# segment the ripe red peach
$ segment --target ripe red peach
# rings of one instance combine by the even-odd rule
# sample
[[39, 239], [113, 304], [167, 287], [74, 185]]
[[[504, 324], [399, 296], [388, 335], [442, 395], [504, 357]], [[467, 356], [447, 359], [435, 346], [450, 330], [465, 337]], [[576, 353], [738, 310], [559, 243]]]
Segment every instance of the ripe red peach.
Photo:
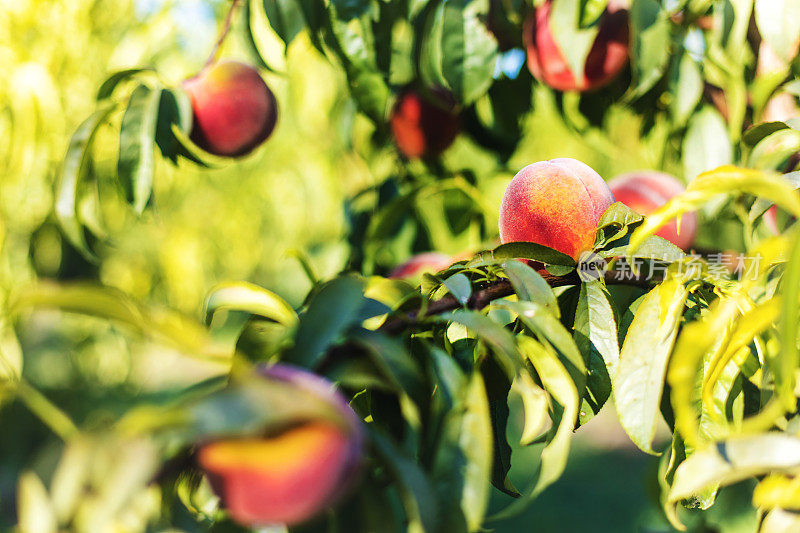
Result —
[[444, 269], [451, 265], [454, 261], [451, 257], [445, 254], [437, 252], [428, 252], [415, 255], [403, 263], [393, 269], [388, 276], [389, 278], [404, 279], [415, 278], [426, 272], [430, 273], [434, 273]]
[[277, 117], [277, 103], [272, 93], [256, 69], [248, 65], [232, 61], [222, 61], [205, 68], [194, 77], [185, 81], [182, 86], [191, 99], [194, 119], [190, 137], [198, 146], [213, 154], [232, 157], [247, 154], [266, 140], [274, 129]]
[[551, 1], [547, 1], [533, 12], [525, 22], [523, 32], [529, 70], [536, 79], [559, 91], [588, 91], [600, 88], [611, 82], [625, 66], [628, 60], [629, 31], [628, 12], [615, 2], [611, 2], [608, 8], [601, 16], [598, 34], [588, 53], [582, 73], [574, 74], [550, 28]]
[[[682, 193], [685, 189], [682, 183], [674, 177], [665, 173], [653, 171], [638, 171], [619, 176], [609, 181], [609, 186], [617, 201], [621, 202], [642, 215], [648, 215], [662, 206], [673, 197]], [[661, 228], [656, 234], [668, 240], [682, 249], [688, 249], [694, 241], [697, 228], [697, 218], [695, 213], [691, 212], [681, 216], [679, 232], [677, 219], [673, 219]]]
[[419, 158], [435, 157], [450, 146], [459, 132], [460, 124], [458, 115], [451, 111], [429, 101], [417, 92], [407, 91], [400, 95], [394, 107], [391, 118], [391, 129], [395, 143], [400, 152], [410, 159]]
[[583, 252], [590, 250], [594, 243], [597, 224], [605, 211], [614, 203], [614, 197], [603, 179], [586, 164], [570, 158], [561, 158], [535, 163], [527, 166], [518, 172], [506, 189], [501, 204], [499, 222], [500, 237], [503, 243], [519, 241], [533, 242], [553, 248], [578, 260]]
[[307, 371], [284, 364], [277, 364], [262, 370], [264, 378], [290, 384], [327, 402], [339, 412], [342, 422], [338, 423], [331, 420], [299, 420], [287, 427], [258, 436], [224, 438], [203, 444], [198, 450], [197, 461], [225, 507], [236, 522], [248, 527], [258, 527], [279, 524], [293, 525], [305, 522], [336, 503], [347, 491], [358, 471], [363, 449], [363, 438], [360, 420], [340, 394], [333, 389], [331, 383]]

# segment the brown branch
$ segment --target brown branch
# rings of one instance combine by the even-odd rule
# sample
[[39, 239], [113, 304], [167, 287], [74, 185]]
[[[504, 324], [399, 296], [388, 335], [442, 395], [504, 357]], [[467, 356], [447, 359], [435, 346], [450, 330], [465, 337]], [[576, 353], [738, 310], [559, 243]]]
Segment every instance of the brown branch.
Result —
[[231, 0], [231, 4], [227, 13], [220, 33], [204, 66], [207, 67], [214, 63], [221, 47], [231, 29], [233, 20], [233, 16], [241, 0]]
[[[474, 292], [464, 306], [453, 296], [448, 294], [440, 299], [430, 302], [424, 311], [424, 315], [420, 317], [421, 308], [403, 315], [397, 315], [388, 317], [378, 330], [391, 335], [396, 335], [419, 322], [420, 318], [427, 316], [438, 315], [464, 307], [473, 310], [483, 309], [493, 301], [514, 294], [514, 290], [509, 280], [504, 278], [487, 284]], [[631, 278], [621, 279], [617, 272], [609, 271], [605, 273], [605, 282], [610, 285], [624, 285], [644, 287], [648, 287], [651, 282], [658, 282], [654, 278], [637, 274]], [[543, 271], [538, 272], [552, 288], [564, 286], [579, 285], [581, 281], [577, 273], [573, 272], [566, 276], [555, 276]]]

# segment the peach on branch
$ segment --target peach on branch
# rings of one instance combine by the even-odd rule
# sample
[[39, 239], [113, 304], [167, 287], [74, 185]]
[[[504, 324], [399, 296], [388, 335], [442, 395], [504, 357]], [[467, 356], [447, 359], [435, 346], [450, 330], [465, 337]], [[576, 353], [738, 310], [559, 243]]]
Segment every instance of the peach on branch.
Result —
[[501, 204], [499, 222], [500, 237], [503, 243], [519, 241], [532, 242], [553, 248], [578, 260], [583, 252], [590, 250], [594, 242], [597, 224], [605, 211], [614, 203], [614, 198], [603, 178], [586, 164], [570, 158], [560, 158], [536, 163], [527, 166], [518, 172], [506, 189]]
[[240, 62], [224, 61], [205, 67], [200, 73], [184, 82], [183, 86], [191, 100], [194, 118], [190, 138], [200, 147], [212, 154], [232, 157], [247, 154], [266, 140], [274, 129], [277, 117], [277, 103], [272, 93], [256, 69]]
[[612, 2], [600, 18], [598, 33], [587, 55], [583, 72], [573, 73], [564, 53], [553, 35], [550, 25], [552, 2], [547, 1], [533, 12], [525, 22], [523, 33], [529, 70], [536, 79], [559, 91], [587, 91], [600, 88], [611, 82], [625, 66], [628, 60], [629, 26], [627, 10]]
[[437, 252], [425, 252], [413, 256], [403, 263], [394, 268], [389, 274], [389, 278], [403, 279], [414, 278], [419, 276], [424, 273], [434, 273], [444, 269], [451, 265], [454, 261], [451, 257], [445, 254]]
[[[635, 211], [645, 216], [653, 212], [684, 191], [684, 186], [679, 180], [669, 174], [653, 171], [638, 171], [619, 176], [608, 182], [609, 186], [617, 201], [621, 202]], [[688, 249], [694, 241], [697, 228], [697, 218], [694, 212], [682, 215], [679, 230], [677, 218], [672, 220], [658, 230], [657, 235], [663, 237], [682, 249]]]
[[197, 452], [198, 463], [207, 476], [211, 485], [234, 520], [242, 525], [255, 527], [279, 524], [293, 525], [305, 522], [336, 503], [347, 491], [359, 469], [363, 448], [363, 433], [360, 420], [330, 382], [305, 370], [283, 364], [276, 364], [262, 369], [263, 378], [291, 385], [330, 404], [339, 415], [340, 420], [299, 420], [291, 425], [258, 436], [222, 438], [203, 444]]
[[451, 145], [460, 130], [460, 123], [458, 115], [444, 105], [433, 103], [415, 91], [407, 91], [399, 96], [391, 115], [391, 129], [395, 143], [400, 152], [410, 159], [437, 156]]

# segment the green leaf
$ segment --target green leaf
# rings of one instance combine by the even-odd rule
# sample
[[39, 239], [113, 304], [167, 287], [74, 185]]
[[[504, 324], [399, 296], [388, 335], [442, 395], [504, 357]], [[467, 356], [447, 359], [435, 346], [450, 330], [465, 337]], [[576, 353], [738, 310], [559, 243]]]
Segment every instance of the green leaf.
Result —
[[615, 401], [621, 424], [636, 445], [646, 453], [653, 453], [652, 444], [660, 411], [660, 404], [668, 360], [677, 332], [687, 294], [681, 280], [668, 280], [651, 290], [641, 303], [629, 328], [621, 351], [617, 368], [611, 376]]
[[206, 323], [210, 324], [215, 313], [221, 309], [242, 311], [274, 321], [289, 327], [294, 327], [298, 321], [297, 315], [290, 305], [278, 295], [257, 285], [246, 282], [230, 282], [217, 285], [210, 291], [205, 300], [203, 310]]
[[685, 178], [690, 181], [703, 172], [711, 170], [723, 165], [730, 164], [733, 160], [732, 146], [725, 122], [721, 115], [712, 106], [706, 106], [694, 115], [689, 122], [687, 131], [683, 141], [683, 165]]
[[379, 68], [375, 50], [375, 36], [373, 32], [372, 23], [377, 14], [377, 5], [370, 2], [353, 2], [335, 1], [330, 3], [328, 8], [330, 37], [333, 47], [345, 70], [352, 94], [360, 109], [373, 120], [383, 124], [391, 108], [391, 92], [384, 73]]
[[470, 280], [464, 273], [459, 273], [448, 277], [443, 282], [449, 291], [462, 305], [466, 305], [472, 293], [472, 289]]
[[453, 321], [462, 325], [475, 332], [480, 340], [490, 346], [497, 355], [500, 363], [507, 375], [512, 378], [517, 374], [517, 370], [520, 366], [521, 361], [514, 336], [505, 328], [487, 316], [477, 312], [466, 310], [457, 310], [450, 314], [442, 316], [441, 320]]
[[18, 527], [20, 532], [55, 533], [59, 530], [56, 515], [49, 495], [45, 486], [37, 474], [32, 471], [25, 471], [19, 478], [17, 491], [18, 505]]
[[503, 300], [493, 301], [493, 307], [509, 310], [518, 315], [519, 319], [532, 331], [539, 337], [540, 341], [550, 344], [563, 356], [562, 362], [569, 370], [579, 390], [584, 389], [586, 368], [584, 360], [569, 331], [543, 306], [534, 302], [521, 301], [517, 302]]
[[127, 199], [133, 206], [136, 213], [142, 213], [151, 195], [155, 165], [154, 155], [156, 128], [159, 107], [161, 99], [161, 89], [154, 90], [144, 85], [138, 85], [131, 95], [128, 106], [122, 118], [119, 141], [119, 153], [117, 169], [119, 180]]
[[12, 314], [28, 308], [53, 308], [119, 322], [132, 328], [138, 333], [174, 346], [193, 356], [228, 363], [230, 355], [212, 342], [207, 330], [200, 324], [179, 313], [167, 310], [153, 310], [138, 303], [122, 292], [112, 288], [88, 284], [61, 284], [42, 283], [20, 293], [11, 306]]
[[353, 276], [342, 276], [322, 285], [309, 302], [308, 307], [300, 316], [295, 345], [285, 354], [284, 360], [308, 368], [313, 368], [320, 360], [325, 350], [361, 318], [360, 312], [364, 303], [364, 282]]
[[376, 453], [394, 479], [409, 522], [408, 527], [409, 531], [426, 532], [437, 531], [440, 515], [434, 490], [425, 474], [420, 468], [416, 461], [406, 456], [388, 439], [375, 431], [370, 431], [370, 435]]
[[509, 414], [508, 396], [512, 386], [512, 379], [494, 358], [485, 358], [480, 364], [479, 369], [484, 379], [489, 405], [494, 450], [491, 481], [494, 486], [503, 493], [515, 497], [520, 495], [510, 480], [508, 474], [511, 468], [511, 457], [512, 451], [507, 439], [507, 430]]
[[534, 483], [525, 491], [520, 499], [493, 517], [496, 520], [507, 518], [525, 509], [533, 499], [560, 477], [564, 470], [569, 453], [571, 437], [578, 416], [579, 400], [578, 390], [566, 369], [557, 358], [540, 344], [530, 337], [519, 337], [519, 343], [523, 352], [533, 365], [542, 381], [544, 387], [561, 407], [561, 409], [554, 409], [553, 421], [555, 426], [548, 436], [548, 441], [541, 453], [541, 463]]
[[742, 139], [746, 145], [753, 147], [766, 137], [775, 132], [790, 128], [785, 122], [761, 122], [763, 123], [756, 124], [748, 128], [743, 135]]
[[512, 260], [502, 264], [503, 270], [509, 278], [519, 299], [528, 301], [532, 301], [542, 305], [552, 313], [556, 318], [560, 318], [560, 310], [555, 295], [553, 291], [546, 281], [532, 268], [521, 262]]
[[581, 28], [581, 22], [582, 4], [581, 0], [555, 0], [552, 4], [548, 24], [555, 40], [561, 52], [565, 57], [570, 70], [578, 80], [584, 71], [586, 60], [599, 31], [599, 25], [596, 24], [587, 28]]
[[792, 129], [781, 129], [772, 133], [764, 138], [755, 145], [748, 158], [748, 166], [754, 168], [769, 170], [777, 170], [784, 166], [787, 159], [800, 150], [800, 131]]
[[795, 410], [797, 401], [795, 395], [796, 375], [800, 362], [800, 351], [797, 344], [800, 327], [800, 309], [797, 304], [800, 299], [800, 241], [796, 238], [789, 258], [783, 280], [783, 302], [780, 325], [781, 353], [773, 368], [776, 390], [786, 410], [790, 412]]
[[669, 47], [671, 23], [667, 12], [662, 8], [657, 0], [638, 0], [631, 5], [630, 16], [632, 32], [632, 66], [634, 82], [632, 97], [636, 98], [651, 89], [662, 77], [666, 69], [670, 55]]
[[394, 387], [397, 392], [407, 394], [421, 409], [426, 405], [427, 395], [424, 376], [422, 370], [404, 347], [398, 340], [390, 338], [381, 333], [367, 330], [362, 330], [353, 334], [352, 339], [354, 343], [364, 347], [375, 365]]
[[97, 130], [117, 106], [109, 103], [99, 108], [79, 126], [71, 138], [56, 186], [54, 211], [57, 219], [67, 239], [87, 258], [94, 259], [93, 253], [89, 250], [77, 212], [77, 201], [81, 183], [88, 171], [91, 154], [91, 146]]
[[97, 92], [96, 99], [99, 102], [108, 98], [111, 97], [114, 91], [119, 84], [130, 80], [137, 77], [141, 74], [154, 72], [153, 69], [147, 68], [133, 68], [115, 72], [108, 77], [101, 85]]
[[520, 440], [520, 445], [526, 446], [534, 442], [541, 434], [542, 430], [546, 428], [548, 418], [547, 413], [549, 400], [549, 396], [542, 388], [538, 386], [530, 375], [527, 372], [523, 371], [517, 375], [512, 383], [511, 390], [520, 397], [523, 405], [524, 417], [523, 428]]
[[668, 497], [671, 504], [694, 495], [711, 486], [718, 485], [729, 485], [750, 477], [763, 475], [772, 472], [788, 472], [800, 466], [800, 439], [791, 435], [773, 432], [754, 435], [732, 437], [722, 442], [710, 445], [696, 451], [691, 455], [676, 469], [674, 481]]
[[298, 0], [263, 0], [263, 5], [265, 13], [271, 27], [286, 45], [287, 49], [294, 39], [306, 26], [305, 16]]
[[486, 391], [480, 373], [473, 373], [472, 377], [463, 387], [456, 403], [447, 415], [441, 441], [438, 447], [433, 467], [434, 484], [441, 503], [442, 531], [454, 531], [459, 530], [480, 531], [488, 503], [492, 462], [492, 430]]
[[611, 391], [610, 375], [614, 375], [619, 359], [618, 335], [615, 314], [610, 302], [610, 296], [602, 282], [595, 281], [581, 284], [579, 300], [575, 314], [574, 333], [575, 342], [588, 366], [587, 387], [591, 395], [589, 404], [594, 414], [598, 413], [610, 395]]
[[777, 55], [787, 61], [792, 60], [797, 52], [797, 44], [800, 39], [800, 26], [797, 22], [800, 18], [800, 4], [792, 0], [755, 0], [755, 6], [754, 11], [756, 24], [763, 39], [767, 42]]
[[482, 22], [488, 13], [489, 0], [449, 0], [445, 2], [440, 2], [429, 18], [422, 47], [420, 63], [423, 80], [430, 86], [440, 85], [450, 90], [458, 101], [465, 105], [469, 105], [487, 92], [492, 83], [495, 64], [497, 57], [497, 43], [495, 37]]
[[679, 62], [675, 63], [670, 81], [670, 92], [673, 96], [670, 107], [673, 123], [679, 126], [684, 125], [690, 117], [702, 98], [704, 83], [700, 67], [688, 52], [684, 52]]
[[489, 253], [492, 260], [503, 261], [517, 258], [534, 260], [545, 264], [572, 267], [576, 265], [576, 261], [569, 256], [551, 248], [531, 242], [513, 242], [500, 245]]

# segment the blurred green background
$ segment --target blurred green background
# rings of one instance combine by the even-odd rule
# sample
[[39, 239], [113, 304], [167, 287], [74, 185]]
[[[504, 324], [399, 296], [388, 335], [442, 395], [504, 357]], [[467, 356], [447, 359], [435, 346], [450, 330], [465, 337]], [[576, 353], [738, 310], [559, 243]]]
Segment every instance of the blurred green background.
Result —
[[[305, 256], [321, 278], [343, 270], [350, 254], [345, 200], [403, 170], [393, 147], [372, 145], [373, 126], [357, 113], [346, 93], [342, 72], [328, 64], [301, 34], [285, 55], [279, 40], [267, 32], [256, 37], [268, 61], [279, 73], [263, 72], [279, 103], [279, 122], [273, 138], [250, 156], [207, 171], [183, 162], [179, 167], [158, 161], [152, 210], [137, 218], [115, 189], [116, 131], [121, 114], [114, 115], [96, 143], [96, 164], [80, 209], [85, 223], [103, 238], [92, 243], [100, 259], [97, 264], [88, 263], [63, 240], [51, 212], [55, 179], [72, 131], [93, 109], [96, 89], [110, 72], [128, 67], [152, 65], [166, 81], [175, 84], [197, 72], [214, 42], [224, 2], [199, 1], [71, 0], [0, 0], [0, 202], [3, 248], [0, 270], [3, 297], [37, 279], [98, 280], [150, 305], [169, 307], [199, 318], [205, 293], [217, 282], [242, 279], [267, 287], [297, 305], [311, 286], [296, 255]], [[113, 326], [86, 318], [41, 312], [26, 319], [19, 330], [27, 380], [65, 404], [81, 423], [89, 423], [124, 412], [125, 401], [139, 395], [160, 393], [219, 371], [215, 366], [166, 351]], [[499, 531], [668, 531], [646, 487], [657, 461], [633, 450], [613, 416], [602, 416], [581, 431], [565, 476], [539, 499], [525, 515], [497, 525]], [[538, 160], [569, 156], [588, 163], [605, 178], [640, 168], [661, 168], [679, 175], [681, 170], [663, 156], [668, 133], [655, 128], [646, 140], [638, 136], [640, 117], [622, 107], [612, 107], [606, 115], [603, 135], [577, 135], [564, 125], [552, 92], [538, 88], [522, 141], [506, 167], [499, 167], [491, 155], [463, 136], [444, 154], [444, 163], [482, 169], [476, 185], [489, 209], [498, 209], [504, 187], [519, 167]], [[0, 501], [13, 490], [17, 471], [28, 466], [16, 463], [20, 451], [46, 437], [43, 427], [20, 427], [18, 438], [2, 446]], [[442, 252], [454, 254], [486, 245], [479, 236], [442, 244]], [[537, 449], [521, 453], [514, 471], [520, 483], [533, 471]], [[247, 48], [236, 32], [224, 49], [224, 56], [247, 59]], [[7, 425], [21, 415], [13, 407], [0, 414]], [[385, 258], [387, 265], [405, 260], [406, 256]], [[495, 508], [508, 504], [498, 495]]]

